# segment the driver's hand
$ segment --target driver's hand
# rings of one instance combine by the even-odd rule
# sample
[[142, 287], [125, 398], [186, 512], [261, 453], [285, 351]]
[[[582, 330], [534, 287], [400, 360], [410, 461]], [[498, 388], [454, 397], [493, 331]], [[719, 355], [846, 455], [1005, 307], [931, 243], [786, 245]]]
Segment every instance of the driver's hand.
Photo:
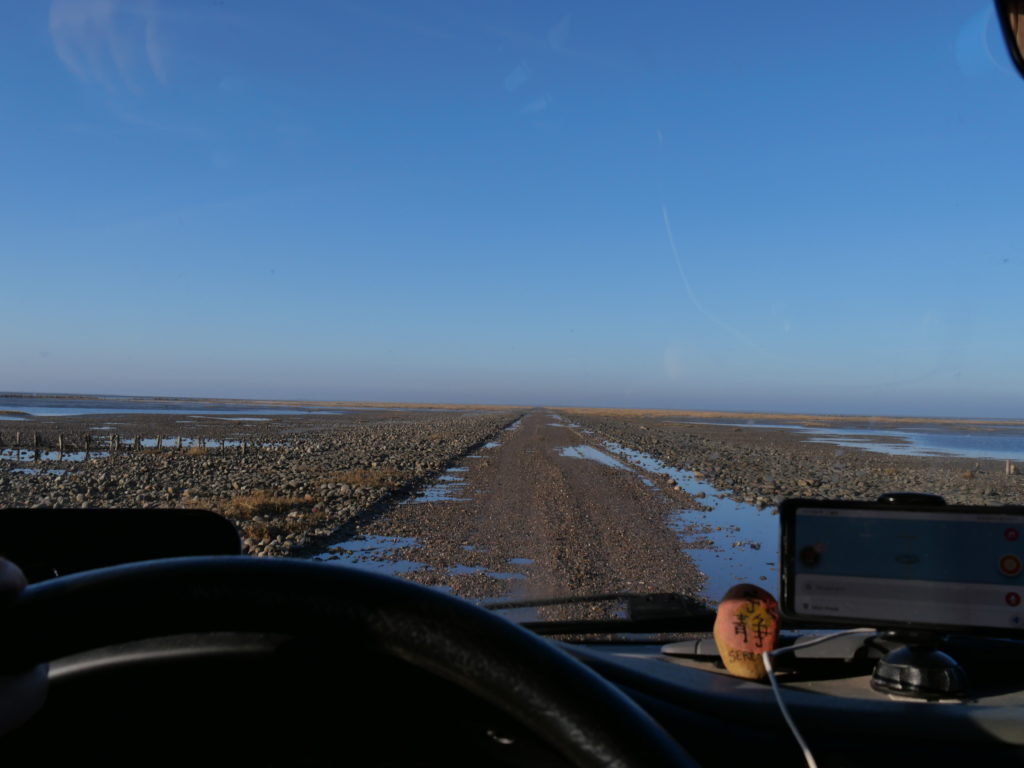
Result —
[[[47, 686], [48, 665], [42, 664], [28, 671], [14, 674], [0, 674], [0, 735], [6, 734], [26, 721], [42, 707], [46, 696]], [[13, 563], [0, 557], [0, 632], [3, 626], [3, 608], [15, 599], [20, 591], [27, 585], [27, 580], [21, 570]]]

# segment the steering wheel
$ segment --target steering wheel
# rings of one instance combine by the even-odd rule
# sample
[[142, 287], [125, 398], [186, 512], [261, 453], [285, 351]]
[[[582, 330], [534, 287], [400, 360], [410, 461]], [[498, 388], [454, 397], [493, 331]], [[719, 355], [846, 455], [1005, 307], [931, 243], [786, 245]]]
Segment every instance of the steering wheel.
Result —
[[4, 614], [4, 636], [0, 640], [0, 663], [6, 668], [17, 668], [115, 644], [189, 632], [248, 631], [314, 635], [337, 634], [393, 656], [444, 679], [493, 704], [524, 725], [572, 763], [579, 766], [694, 766], [692, 758], [640, 707], [604, 679], [551, 643], [473, 604], [406, 581], [355, 569], [294, 560], [269, 560], [232, 556], [183, 558], [133, 563], [68, 576], [30, 586]]

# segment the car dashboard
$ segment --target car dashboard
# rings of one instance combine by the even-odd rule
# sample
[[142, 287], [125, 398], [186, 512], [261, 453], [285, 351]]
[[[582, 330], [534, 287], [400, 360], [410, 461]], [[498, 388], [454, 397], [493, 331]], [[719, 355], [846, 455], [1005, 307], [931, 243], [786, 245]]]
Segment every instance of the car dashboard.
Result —
[[[37, 763], [94, 756], [112, 764], [223, 760], [295, 765], [340, 761], [369, 765], [569, 765], [562, 757], [513, 718], [457, 686], [398, 660], [366, 649], [354, 653], [326, 640], [276, 634], [223, 632], [169, 636], [96, 649], [52, 663], [50, 700], [42, 713], [2, 743], [4, 764]], [[908, 761], [1019, 760], [1024, 753], [1024, 692], [1020, 673], [966, 700], [930, 702], [896, 698], [871, 690], [869, 660], [818, 659], [800, 671], [779, 664], [784, 698], [820, 766], [895, 765]], [[664, 653], [681, 645], [699, 651], [701, 642], [551, 641], [623, 691], [656, 719], [701, 765], [801, 765], [804, 761], [767, 684], [730, 677], [710, 655]]]

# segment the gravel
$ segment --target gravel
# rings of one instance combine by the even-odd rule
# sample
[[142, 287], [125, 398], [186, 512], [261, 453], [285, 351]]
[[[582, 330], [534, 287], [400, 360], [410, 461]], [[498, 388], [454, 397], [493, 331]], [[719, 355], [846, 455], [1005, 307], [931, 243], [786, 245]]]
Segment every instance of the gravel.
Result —
[[[1021, 504], [1024, 500], [1024, 474], [1006, 475], [1004, 460], [892, 455], [807, 441], [801, 433], [775, 428], [740, 427], [710, 423], [681, 423], [653, 417], [594, 416], [573, 412], [572, 419], [598, 436], [646, 453], [673, 467], [694, 471], [699, 478], [730, 494], [737, 500], [763, 507], [776, 505], [788, 497], [872, 500], [886, 492], [916, 492], [942, 495], [950, 504]], [[885, 423], [873, 422], [872, 428], [885, 429]]]
[[[91, 428], [115, 421], [126, 446], [136, 437], [179, 436], [210, 441], [208, 448], [176, 449], [174, 439], [167, 439], [162, 451], [125, 449], [86, 460], [0, 461], [0, 507], [70, 507], [207, 508], [223, 513], [238, 526], [247, 553], [266, 556], [281, 556], [306, 547], [389, 499], [402, 497], [437, 477], [447, 466], [488, 441], [518, 417], [518, 413], [486, 411], [370, 411], [345, 414], [278, 417], [256, 423], [193, 418], [183, 425], [177, 415], [104, 415], [21, 422], [22, 445], [37, 431], [43, 444], [55, 443], [58, 432], [78, 448]], [[0, 442], [7, 448], [13, 443], [14, 429], [0, 431]], [[105, 447], [104, 439], [92, 431], [92, 449]], [[220, 440], [245, 442], [245, 450], [238, 444], [219, 448]]]

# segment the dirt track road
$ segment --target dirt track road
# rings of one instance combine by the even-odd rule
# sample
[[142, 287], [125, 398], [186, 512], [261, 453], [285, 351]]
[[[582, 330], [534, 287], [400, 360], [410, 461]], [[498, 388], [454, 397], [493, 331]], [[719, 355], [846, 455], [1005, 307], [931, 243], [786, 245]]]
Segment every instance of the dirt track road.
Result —
[[598, 441], [549, 411], [529, 412], [516, 427], [503, 432], [499, 444], [481, 449], [448, 472], [458, 480], [433, 493], [399, 503], [345, 532], [346, 539], [322, 557], [374, 567], [423, 583], [450, 588], [455, 594], [471, 598], [498, 597], [530, 598], [626, 591], [633, 592], [672, 591], [698, 595], [700, 574], [680, 547], [677, 536], [667, 525], [667, 514], [694, 501], [667, 486], [663, 478], [626, 467], [602, 450]]

